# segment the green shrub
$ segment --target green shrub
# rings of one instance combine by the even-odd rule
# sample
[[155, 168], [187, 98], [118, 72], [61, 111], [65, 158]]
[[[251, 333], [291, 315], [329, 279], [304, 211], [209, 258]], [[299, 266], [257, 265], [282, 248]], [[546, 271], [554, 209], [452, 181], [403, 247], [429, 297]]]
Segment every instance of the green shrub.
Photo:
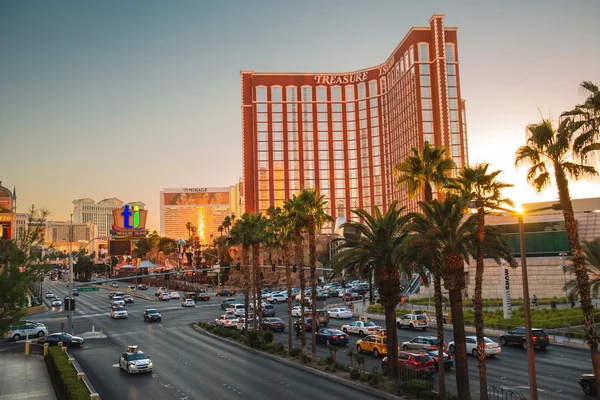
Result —
[[249, 344], [251, 347], [255, 347], [255, 345], [258, 341], [259, 340], [258, 333], [256, 330], [252, 330], [248, 332], [248, 334], [247, 339]]
[[88, 400], [90, 393], [83, 381], [77, 378], [77, 373], [73, 365], [69, 364], [67, 355], [57, 346], [49, 347], [48, 356], [44, 357], [44, 360], [50, 375], [51, 380], [56, 394], [59, 399], [78, 400]]
[[334, 365], [336, 369], [346, 371], [350, 371], [350, 367], [349, 366], [337, 361], [336, 361]]
[[350, 371], [350, 378], [354, 380], [356, 380], [360, 379], [361, 375], [360, 371], [354, 369]]
[[439, 398], [438, 394], [435, 393], [431, 391], [423, 391], [419, 393], [418, 394], [418, 398], [424, 400], [435, 400]]
[[299, 356], [302, 350], [298, 348], [293, 348], [289, 350], [289, 356], [295, 358]]
[[268, 331], [263, 332], [263, 339], [265, 343], [269, 343], [273, 342], [274, 338], [274, 333], [270, 330], [266, 330]]
[[431, 385], [429, 382], [422, 380], [409, 380], [402, 383], [401, 387], [403, 391], [410, 394], [417, 395], [423, 392], [427, 391], [431, 389]]
[[300, 353], [299, 358], [302, 363], [306, 364], [309, 360], [309, 356], [305, 353]]

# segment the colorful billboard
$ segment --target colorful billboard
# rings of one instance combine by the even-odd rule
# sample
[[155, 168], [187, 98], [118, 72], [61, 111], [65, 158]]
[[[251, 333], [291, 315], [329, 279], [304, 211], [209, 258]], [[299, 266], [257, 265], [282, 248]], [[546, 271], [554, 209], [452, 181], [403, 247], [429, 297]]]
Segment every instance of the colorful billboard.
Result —
[[164, 206], [175, 206], [179, 205], [183, 206], [190, 205], [229, 205], [229, 192], [209, 192], [206, 191], [202, 192], [193, 192], [171, 193], [164, 193]]

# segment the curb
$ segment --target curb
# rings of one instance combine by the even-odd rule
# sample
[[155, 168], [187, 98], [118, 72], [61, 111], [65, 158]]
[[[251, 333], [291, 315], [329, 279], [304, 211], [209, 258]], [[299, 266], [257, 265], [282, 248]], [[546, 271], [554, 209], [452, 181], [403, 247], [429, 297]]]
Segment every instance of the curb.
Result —
[[80, 372], [84, 372], [83, 381], [87, 388], [90, 392], [90, 395], [95, 394], [97, 394], [97, 391], [96, 391], [87, 374], [86, 375], [82, 368], [77, 361], [75, 357], [69, 353], [68, 349], [64, 351], [66, 353], [68, 358], [72, 358], [73, 360], [73, 365], [78, 373]]
[[281, 363], [286, 365], [312, 374], [323, 378], [360, 391], [364, 393], [372, 395], [381, 399], [391, 400], [406, 399], [407, 398], [394, 395], [362, 384], [357, 382], [353, 382], [335, 375], [331, 374], [293, 362], [289, 360], [252, 348], [231, 340], [213, 334], [201, 328], [195, 324], [191, 324], [192, 328], [198, 332], [227, 343], [255, 354]]

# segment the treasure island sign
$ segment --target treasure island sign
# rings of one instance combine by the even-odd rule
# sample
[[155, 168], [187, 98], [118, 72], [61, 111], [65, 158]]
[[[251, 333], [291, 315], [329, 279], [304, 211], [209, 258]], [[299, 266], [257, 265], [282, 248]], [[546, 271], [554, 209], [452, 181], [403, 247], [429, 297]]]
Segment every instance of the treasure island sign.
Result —
[[114, 209], [113, 212], [114, 223], [111, 227], [110, 234], [112, 239], [130, 239], [143, 237], [147, 236], [148, 231], [145, 227], [147, 216], [147, 210], [139, 209], [138, 206], [125, 205], [123, 208]]

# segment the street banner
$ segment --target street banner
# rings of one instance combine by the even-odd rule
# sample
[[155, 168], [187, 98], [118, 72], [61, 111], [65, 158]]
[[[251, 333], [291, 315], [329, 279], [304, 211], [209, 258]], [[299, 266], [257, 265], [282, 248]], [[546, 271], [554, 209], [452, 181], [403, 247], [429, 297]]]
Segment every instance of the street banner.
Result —
[[512, 319], [512, 307], [510, 295], [510, 287], [509, 272], [509, 268], [501, 267], [500, 270], [500, 278], [502, 290], [503, 307], [504, 315], [504, 319]]

